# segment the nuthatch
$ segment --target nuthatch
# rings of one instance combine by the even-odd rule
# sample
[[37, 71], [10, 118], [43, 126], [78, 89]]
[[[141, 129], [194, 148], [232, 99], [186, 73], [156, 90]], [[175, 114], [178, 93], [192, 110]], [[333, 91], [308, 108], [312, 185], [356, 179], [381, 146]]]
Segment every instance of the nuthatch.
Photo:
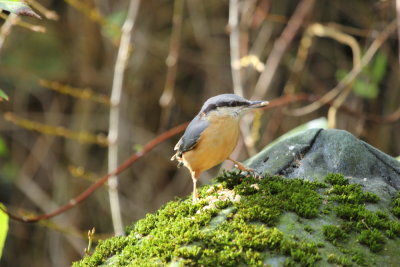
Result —
[[196, 202], [198, 198], [196, 184], [202, 172], [215, 166], [227, 159], [231, 160], [237, 165], [239, 169], [249, 171], [245, 166], [229, 157], [236, 146], [240, 134], [239, 123], [239, 119], [244, 112], [251, 109], [263, 107], [267, 105], [269, 101], [251, 101], [233, 94], [222, 94], [208, 99], [203, 105], [198, 115], [191, 121], [183, 135], [176, 145], [174, 149], [176, 153], [170, 160], [178, 159], [178, 167], [185, 165], [190, 171], [193, 182], [193, 202]]

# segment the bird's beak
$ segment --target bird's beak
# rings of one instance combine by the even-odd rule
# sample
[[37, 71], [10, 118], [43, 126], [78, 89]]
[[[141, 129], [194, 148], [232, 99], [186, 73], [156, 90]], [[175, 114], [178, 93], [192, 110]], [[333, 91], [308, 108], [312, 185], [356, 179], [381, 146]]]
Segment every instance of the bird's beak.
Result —
[[250, 105], [247, 107], [250, 109], [256, 108], [260, 108], [268, 105], [270, 103], [267, 101], [251, 101]]

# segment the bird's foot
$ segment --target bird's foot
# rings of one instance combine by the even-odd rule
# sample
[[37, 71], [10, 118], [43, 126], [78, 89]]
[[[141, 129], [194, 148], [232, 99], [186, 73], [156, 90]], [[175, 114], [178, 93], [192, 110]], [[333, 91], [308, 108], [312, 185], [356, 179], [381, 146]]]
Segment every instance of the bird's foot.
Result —
[[193, 194], [193, 204], [195, 204], [199, 202], [199, 196], [197, 190], [198, 189], [194, 189]]
[[234, 163], [236, 168], [237, 168], [241, 171], [249, 173], [249, 174], [257, 179], [261, 179], [262, 177], [262, 175], [261, 175], [254, 170], [254, 169], [247, 167], [241, 163], [237, 161], [230, 158], [227, 158]]

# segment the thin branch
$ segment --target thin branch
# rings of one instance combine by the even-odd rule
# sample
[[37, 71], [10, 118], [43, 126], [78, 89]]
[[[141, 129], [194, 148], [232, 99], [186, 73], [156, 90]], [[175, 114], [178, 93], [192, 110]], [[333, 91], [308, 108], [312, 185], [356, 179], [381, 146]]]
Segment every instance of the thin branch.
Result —
[[[40, 136], [31, 147], [30, 145], [29, 153], [18, 174], [19, 178], [16, 181], [16, 186], [20, 189], [31, 202], [44, 212], [49, 211], [57, 207], [55, 202], [39, 185], [33, 178], [34, 174], [44, 167], [54, 138], [47, 136]], [[59, 228], [68, 227], [75, 232], [77, 230], [72, 227], [73, 224], [71, 218], [64, 215], [61, 215], [53, 225]], [[65, 236], [65, 237], [77, 253], [81, 253], [81, 248], [84, 243], [80, 240], [68, 235]]]
[[398, 39], [398, 53], [399, 65], [400, 63], [400, 0], [396, 0], [396, 17], [397, 23]]
[[[353, 63], [353, 68], [359, 68], [361, 64], [361, 50], [355, 38], [332, 27], [326, 26], [319, 23], [314, 23], [308, 27], [300, 43], [300, 44], [295, 62], [293, 66], [293, 71], [284, 89], [285, 93], [294, 93], [296, 85], [299, 81], [299, 73], [304, 67], [305, 60], [306, 60], [314, 37], [329, 37], [340, 43], [347, 45], [352, 49]], [[335, 128], [336, 124], [336, 116], [337, 110], [346, 99], [351, 90], [351, 86], [347, 86], [346, 88], [331, 106], [328, 112], [328, 124], [329, 128]]]
[[233, 84], [233, 89], [234, 93], [240, 96], [243, 96], [243, 92], [241, 72], [240, 59], [240, 32], [238, 24], [239, 24], [239, 0], [229, 0], [229, 19], [228, 24], [230, 35], [230, 54], [231, 68]]
[[95, 92], [90, 88], [77, 88], [64, 84], [54, 81], [47, 80], [43, 79], [39, 79], [39, 84], [44, 87], [55, 91], [59, 93], [69, 95], [73, 97], [85, 100], [88, 100], [99, 103], [109, 106], [110, 104], [110, 99], [107, 95], [101, 94]]
[[88, 132], [78, 131], [73, 131], [67, 128], [60, 126], [54, 126], [41, 123], [35, 121], [22, 118], [10, 112], [6, 112], [4, 115], [4, 119], [10, 122], [23, 128], [41, 133], [45, 135], [50, 135], [76, 140], [82, 143], [91, 143], [96, 144], [100, 146], [108, 146], [108, 141], [106, 137], [101, 134], [95, 135]]
[[58, 14], [54, 11], [50, 10], [46, 8], [41, 4], [38, 1], [34, 0], [26, 0], [32, 7], [44, 15], [47, 19], [54, 20], [58, 20], [59, 18]]
[[160, 130], [163, 131], [166, 127], [170, 116], [172, 104], [173, 104], [174, 92], [176, 78], [178, 62], [182, 29], [183, 15], [184, 6], [185, 0], [175, 0], [174, 6], [172, 31], [171, 36], [168, 56], [167, 57], [165, 63], [167, 66], [167, 71], [165, 84], [163, 92], [159, 100], [159, 103], [162, 109], [160, 124]]
[[[46, 32], [46, 28], [40, 25], [37, 25], [31, 24], [20, 19], [16, 21], [16, 25], [17, 25], [24, 28], [28, 29], [35, 32], [45, 33]], [[0, 13], [0, 18], [7, 20], [7, 19], [9, 16], [4, 13]]]
[[[0, 29], [0, 51], [3, 46], [5, 41], [5, 40], [10, 33], [11, 29], [13, 25], [17, 24], [20, 19], [19, 18], [17, 15], [12, 13], [13, 14], [10, 14]], [[1, 12], [1, 8], [0, 10]]]
[[396, 20], [394, 20], [385, 28], [373, 42], [370, 46], [361, 60], [361, 64], [357, 66], [353, 66], [353, 68], [347, 75], [344, 79], [343, 79], [332, 89], [317, 101], [307, 106], [292, 110], [286, 113], [296, 116], [302, 116], [306, 114], [310, 113], [318, 109], [327, 103], [331, 101], [345, 89], [349, 84], [355, 80], [355, 79], [360, 73], [363, 67], [367, 65], [372, 59], [375, 54], [380, 47], [391, 34], [395, 31], [396, 27]]
[[301, 27], [305, 18], [311, 11], [314, 4], [315, 0], [302, 0], [298, 5], [294, 13], [290, 19], [287, 26], [283, 31], [281, 35], [275, 42], [272, 50], [266, 62], [264, 71], [261, 74], [256, 84], [253, 95], [252, 99], [263, 99], [265, 95], [268, 90], [274, 76], [281, 60], [285, 52], [292, 41], [294, 37]]
[[[109, 172], [116, 169], [118, 165], [118, 145], [119, 133], [120, 111], [120, 106], [125, 70], [129, 56], [129, 46], [131, 41], [132, 31], [136, 18], [140, 2], [140, 0], [132, 0], [130, 4], [127, 17], [122, 27], [122, 34], [114, 71], [114, 76], [111, 97], [111, 102], [109, 126], [109, 133], [108, 138], [110, 143], [108, 153], [108, 168]], [[108, 182], [109, 186], [109, 194], [111, 213], [115, 235], [123, 235], [123, 226], [117, 189], [118, 185], [118, 181], [116, 176], [111, 176]]]

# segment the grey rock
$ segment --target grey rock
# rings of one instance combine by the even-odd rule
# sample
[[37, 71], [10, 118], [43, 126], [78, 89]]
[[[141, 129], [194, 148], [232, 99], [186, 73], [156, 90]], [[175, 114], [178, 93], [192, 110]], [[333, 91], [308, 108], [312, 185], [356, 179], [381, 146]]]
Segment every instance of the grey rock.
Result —
[[400, 188], [400, 162], [391, 157], [368, 144], [358, 139], [347, 131], [331, 129], [310, 129], [290, 138], [281, 141], [271, 146], [269, 146], [246, 162], [248, 166], [263, 174], [280, 175], [290, 178], [302, 178], [313, 181], [321, 181], [329, 173], [340, 173], [346, 176], [353, 183], [358, 183], [364, 186], [366, 190], [375, 193], [383, 199], [389, 201], [392, 197]]

